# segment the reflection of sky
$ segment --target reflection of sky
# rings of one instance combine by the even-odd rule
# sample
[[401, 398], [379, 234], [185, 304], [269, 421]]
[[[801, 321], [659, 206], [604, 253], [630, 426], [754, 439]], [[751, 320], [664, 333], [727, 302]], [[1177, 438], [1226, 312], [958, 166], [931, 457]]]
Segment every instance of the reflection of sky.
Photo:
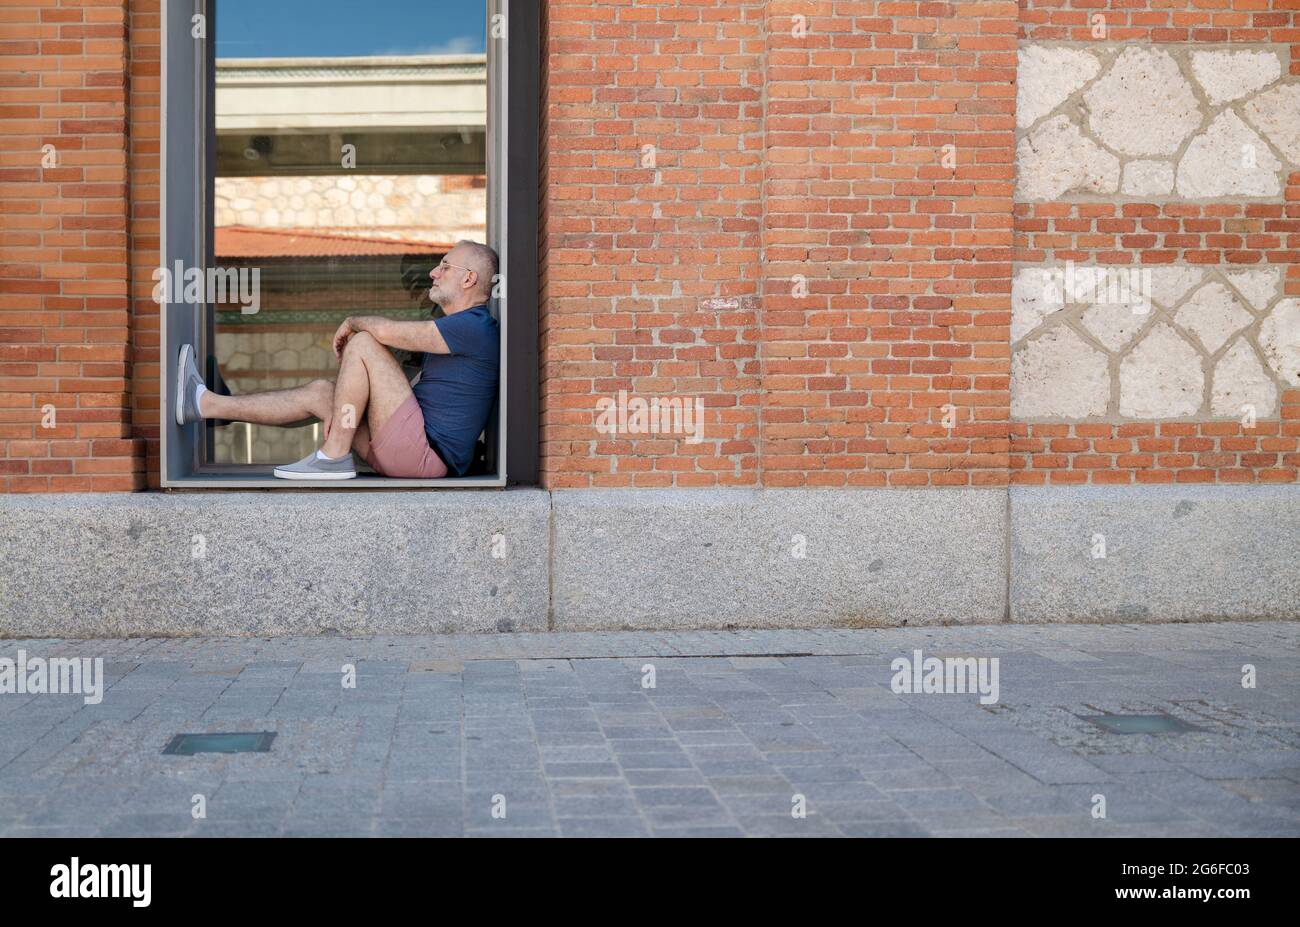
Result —
[[216, 0], [217, 57], [271, 57], [473, 53], [484, 52], [486, 24], [486, 0]]

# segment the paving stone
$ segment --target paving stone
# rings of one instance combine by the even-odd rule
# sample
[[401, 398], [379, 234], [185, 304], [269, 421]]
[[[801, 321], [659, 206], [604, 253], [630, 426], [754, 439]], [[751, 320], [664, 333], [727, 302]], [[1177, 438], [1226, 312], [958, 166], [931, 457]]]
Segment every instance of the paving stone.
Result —
[[638, 814], [638, 807], [630, 794], [614, 794], [612, 795], [575, 795], [557, 796], [554, 800], [554, 805], [557, 816], [563, 818], [623, 816]]
[[967, 790], [952, 788], [940, 789], [914, 789], [890, 790], [887, 794], [890, 799], [900, 807], [909, 812], [915, 812], [941, 810], [946, 811], [979, 811], [986, 810], [987, 806]]
[[704, 776], [695, 767], [664, 769], [660, 768], [640, 769], [624, 767], [624, 778], [632, 786], [686, 786], [705, 783]]
[[571, 762], [567, 763], [549, 763], [544, 766], [545, 775], [550, 778], [580, 778], [584, 779], [597, 778], [617, 778], [620, 774], [618, 766], [612, 762]]
[[[864, 631], [611, 633], [383, 640], [160, 641], [136, 654], [133, 642], [95, 642], [138, 677], [174, 680], [151, 709], [105, 714], [74, 699], [0, 699], [0, 834], [7, 836], [184, 835], [211, 836], [828, 836], [1176, 836], [1189, 835], [1300, 836], [1300, 670], [1285, 656], [1300, 647], [1300, 625], [1280, 621], [1219, 624], [937, 628]], [[889, 657], [923, 644], [930, 653], [995, 653], [1016, 671], [1016, 699], [991, 710], [955, 699], [895, 696], [887, 690]], [[161, 747], [178, 730], [212, 730], [203, 717], [212, 710], [279, 735], [269, 754], [162, 756]], [[1187, 735], [1105, 735], [1076, 717], [1095, 711], [1166, 711], [1201, 728]], [[294, 666], [352, 662], [374, 667], [373, 680], [443, 680], [401, 684], [391, 692], [341, 694], [327, 672], [319, 696]], [[627, 649], [676, 655], [678, 692], [623, 689]], [[283, 678], [291, 680], [276, 706], [293, 705], [294, 717], [260, 718], [253, 712]], [[1269, 686], [1245, 693], [1234, 670], [1244, 661], [1255, 663]], [[393, 670], [417, 659], [457, 661], [444, 672], [415, 674]], [[221, 680], [209, 697], [175, 697], [206, 679]], [[1091, 820], [1092, 795], [1106, 795], [1108, 819]], [[208, 818], [196, 821], [190, 813], [194, 793], [206, 796]], [[236, 679], [250, 698], [215, 697]], [[496, 794], [506, 795], [507, 819], [490, 817]], [[804, 795], [807, 817], [790, 817], [794, 795]], [[564, 659], [580, 651], [607, 665]], [[90, 645], [67, 640], [62, 653]], [[711, 654], [706, 663], [680, 655]]]
[[680, 769], [694, 768], [690, 758], [683, 753], [659, 752], [644, 753], [634, 752], [618, 753], [618, 761], [623, 770], [635, 770]]
[[693, 787], [638, 787], [631, 790], [635, 799], [642, 807], [717, 807], [718, 799], [710, 789]]
[[930, 835], [930, 831], [915, 821], [898, 820], [893, 821], [851, 820], [838, 823], [839, 830], [846, 836], [871, 838], [884, 837], [921, 837]]
[[702, 806], [661, 806], [643, 807], [644, 816], [652, 828], [673, 827], [706, 827], [735, 826], [735, 821], [723, 806], [712, 807]]
[[560, 818], [559, 825], [561, 835], [568, 837], [632, 837], [648, 835], [647, 825], [637, 817], [597, 817], [595, 818]]
[[743, 776], [710, 776], [707, 782], [718, 796], [765, 794], [787, 794], [792, 795], [799, 791], [785, 777], [768, 775]]
[[375, 836], [388, 837], [458, 837], [464, 835], [464, 828], [460, 819], [451, 817], [441, 818], [426, 818], [414, 815], [392, 819], [380, 818], [375, 823], [373, 832]]
[[746, 832], [735, 826], [703, 826], [699, 827], [656, 827], [653, 832], [655, 837], [676, 838], [706, 838], [737, 837], [746, 836]]
[[742, 817], [738, 819], [741, 828], [748, 834], [754, 836], [811, 837], [838, 836], [840, 832], [833, 822], [815, 815], [810, 815], [804, 818], [795, 818], [788, 814], [783, 814]]

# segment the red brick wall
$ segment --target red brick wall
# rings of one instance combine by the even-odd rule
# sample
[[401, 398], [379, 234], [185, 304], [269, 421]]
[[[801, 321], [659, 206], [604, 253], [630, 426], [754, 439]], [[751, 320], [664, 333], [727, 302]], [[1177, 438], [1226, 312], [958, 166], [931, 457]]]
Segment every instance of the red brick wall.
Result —
[[[1006, 483], [1008, 459], [1008, 360], [1016, 5], [1009, 2], [642, 3], [618, 6], [559, 0], [549, 4], [548, 89], [543, 138], [549, 161], [544, 242], [549, 251], [543, 298], [543, 472], [548, 486], [955, 485]], [[641, 395], [702, 396], [711, 414], [702, 444], [664, 436], [604, 438], [595, 430], [595, 399], [622, 389]], [[660, 176], [638, 168], [644, 144], [656, 145]], [[945, 145], [955, 145], [955, 170], [941, 165]], [[943, 426], [944, 405], [953, 406], [956, 428]]]
[[[542, 141], [545, 160], [542, 315], [542, 468], [546, 486], [754, 486], [758, 481], [758, 312], [762, 270], [765, 22], [763, 3], [645, 3], [616, 5], [560, 0], [547, 4], [545, 56], [548, 70]], [[706, 442], [690, 445], [671, 435], [600, 435], [594, 427], [597, 396], [616, 396], [621, 388], [642, 395], [700, 396], [706, 406]]]
[[1204, 483], [1295, 482], [1300, 461], [1300, 390], [1284, 393], [1280, 421], [1262, 421], [1248, 429], [1238, 422], [1080, 423], [1012, 423], [1012, 482], [1025, 485], [1101, 483]]
[[[1015, 214], [1017, 260], [1036, 262], [1048, 260], [1117, 265], [1200, 264], [1300, 264], [1298, 237], [1300, 218], [1293, 204], [1300, 203], [1300, 172], [1290, 175], [1286, 195], [1287, 203], [1037, 203], [1017, 203]], [[1300, 295], [1300, 278], [1290, 278], [1286, 284], [1289, 294]]]
[[1300, 75], [1300, 63], [1294, 46], [1300, 45], [1300, 31], [1294, 27], [1295, 0], [1020, 0], [1020, 37], [1042, 41], [1098, 41], [1093, 32], [1094, 16], [1103, 15], [1107, 34], [1104, 41], [1174, 43], [1188, 42], [1239, 43], [1293, 43], [1291, 73]]
[[[144, 451], [131, 430], [132, 359], [129, 350], [127, 121], [128, 67], [124, 0], [67, 0], [27, 3], [10, 1], [0, 8], [0, 402], [0, 492], [133, 490], [144, 487]], [[55, 166], [43, 166], [44, 145], [54, 145]]]

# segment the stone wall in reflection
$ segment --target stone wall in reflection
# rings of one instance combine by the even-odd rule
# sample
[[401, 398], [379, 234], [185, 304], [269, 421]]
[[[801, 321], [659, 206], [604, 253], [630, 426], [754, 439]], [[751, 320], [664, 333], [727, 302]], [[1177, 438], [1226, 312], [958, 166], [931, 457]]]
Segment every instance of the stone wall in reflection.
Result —
[[256, 228], [309, 228], [373, 238], [385, 238], [450, 243], [464, 238], [485, 241], [486, 179], [480, 175], [358, 175], [309, 177], [220, 177], [216, 179], [216, 225]]

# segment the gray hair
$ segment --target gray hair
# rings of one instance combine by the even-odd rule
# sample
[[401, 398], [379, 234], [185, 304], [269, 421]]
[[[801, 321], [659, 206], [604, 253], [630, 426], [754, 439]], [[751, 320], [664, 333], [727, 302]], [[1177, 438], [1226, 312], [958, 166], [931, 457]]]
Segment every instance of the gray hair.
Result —
[[465, 248], [470, 254], [467, 262], [477, 275], [480, 286], [485, 295], [490, 295], [499, 269], [499, 259], [496, 251], [488, 245], [470, 240], [461, 240], [456, 243], [456, 247]]

